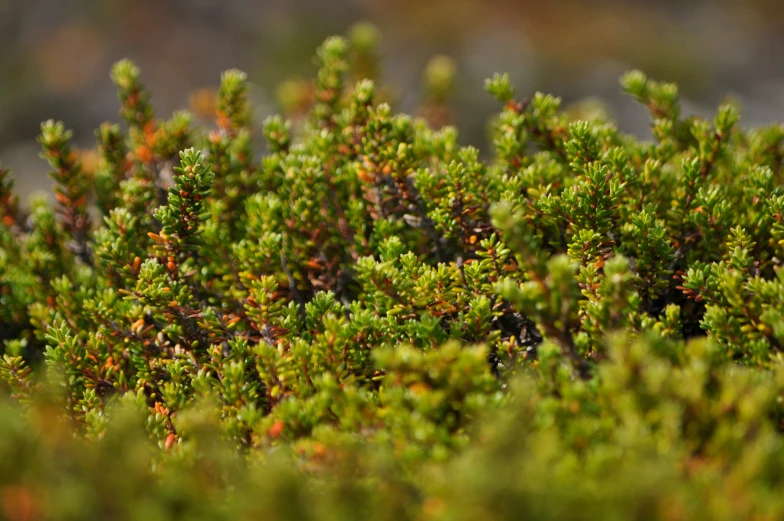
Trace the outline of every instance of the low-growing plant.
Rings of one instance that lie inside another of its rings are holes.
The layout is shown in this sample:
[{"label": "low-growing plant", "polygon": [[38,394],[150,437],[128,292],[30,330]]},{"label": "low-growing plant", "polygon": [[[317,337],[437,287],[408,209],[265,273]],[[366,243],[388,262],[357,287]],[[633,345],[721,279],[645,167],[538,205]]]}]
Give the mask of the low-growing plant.
[{"label": "low-growing plant", "polygon": [[485,84],[502,108],[491,124],[492,154],[459,144],[447,97],[454,79],[454,63],[442,56],[428,66],[422,119],[397,113],[377,95],[376,31],[363,24],[347,38],[331,37],[317,51],[317,79],[289,107],[291,117],[269,117],[260,128],[268,150],[259,157],[246,75],[233,69],[220,78],[213,129],[197,128],[187,112],[157,119],[137,66],[124,60],[113,67],[124,126],[106,123],[97,130],[99,165],[94,172],[83,169],[63,122],[45,122],[39,139],[54,182],[54,205],[41,198],[20,206],[8,170],[0,170],[0,335],[5,340],[0,375],[12,401],[0,410],[0,514],[11,520],[157,517],[321,519],[349,518],[514,519],[776,519],[784,510],[776,491],[784,475],[782,345],[784,333],[782,126],[741,130],[736,106],[722,105],[712,120],[681,114],[676,87],[631,71],[621,79],[622,88],[651,112],[652,142],[623,133],[603,114],[581,121],[550,95],[518,96],[506,75],[496,75]]}]

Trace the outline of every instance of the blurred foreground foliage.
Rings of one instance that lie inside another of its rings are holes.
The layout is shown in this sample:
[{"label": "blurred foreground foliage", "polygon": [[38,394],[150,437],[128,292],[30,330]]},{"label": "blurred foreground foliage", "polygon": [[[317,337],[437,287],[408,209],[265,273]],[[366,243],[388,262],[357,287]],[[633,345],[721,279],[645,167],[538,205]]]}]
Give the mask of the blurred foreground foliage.
[{"label": "blurred foreground foliage", "polygon": [[377,39],[372,27],[360,26],[347,38],[329,38],[317,52],[317,79],[283,100],[286,115],[263,122],[267,153],[257,160],[247,80],[240,71],[226,71],[216,96],[214,128],[195,128],[190,113],[157,118],[136,66],[126,60],[113,67],[124,126],[106,123],[97,132],[99,161],[94,172],[84,170],[62,122],[45,122],[39,139],[54,182],[55,206],[39,200],[20,206],[6,171],[0,169],[0,334],[5,341],[0,371],[7,395],[0,411],[0,514],[7,519],[384,519],[778,519],[784,512],[779,486],[784,478],[782,341],[784,337],[782,126],[741,131],[736,108],[722,105],[712,121],[681,115],[676,87],[631,71],[621,85],[651,112],[654,142],[622,134],[600,110],[562,110],[558,99],[544,94],[519,99],[505,74],[488,80],[486,88],[504,107],[492,123],[493,157],[486,161],[475,148],[459,146],[447,99],[455,66],[442,56],[429,64],[421,118],[394,113],[389,104],[376,102]]}]

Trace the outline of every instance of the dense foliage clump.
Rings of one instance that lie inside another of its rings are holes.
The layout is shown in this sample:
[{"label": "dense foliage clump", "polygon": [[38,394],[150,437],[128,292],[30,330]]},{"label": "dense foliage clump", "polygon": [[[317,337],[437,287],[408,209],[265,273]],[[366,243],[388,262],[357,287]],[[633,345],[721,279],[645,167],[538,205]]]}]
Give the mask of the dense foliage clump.
[{"label": "dense foliage clump", "polygon": [[637,71],[624,76],[621,86],[651,112],[653,142],[621,133],[601,112],[584,121],[550,95],[517,96],[506,75],[496,75],[485,86],[503,107],[492,123],[492,155],[460,145],[447,107],[454,66],[443,56],[430,63],[421,119],[394,112],[377,84],[376,31],[359,25],[349,39],[329,38],[318,51],[316,81],[285,96],[288,118],[273,116],[262,124],[267,150],[259,160],[245,74],[226,71],[217,94],[213,128],[197,128],[188,112],[157,119],[137,68],[126,60],[113,67],[124,125],[103,124],[98,131],[98,169],[85,170],[62,122],[45,122],[41,132],[42,156],[51,164],[55,198],[19,205],[7,170],[0,170],[0,335],[5,339],[0,374],[10,398],[0,412],[0,515],[12,520],[156,517],[322,519],[349,518],[498,519],[776,519],[784,513],[784,501],[776,492],[784,479],[784,361],[784,251],[783,126],[742,131],[736,107],[721,106],[712,121],[681,114],[675,85],[651,81]]}]

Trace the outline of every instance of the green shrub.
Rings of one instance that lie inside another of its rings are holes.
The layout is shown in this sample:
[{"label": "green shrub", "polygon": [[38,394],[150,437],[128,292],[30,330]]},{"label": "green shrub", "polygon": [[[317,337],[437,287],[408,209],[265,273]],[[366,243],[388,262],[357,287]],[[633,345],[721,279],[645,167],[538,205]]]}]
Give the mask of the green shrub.
[{"label": "green shrub", "polygon": [[441,519],[778,519],[784,514],[783,396],[784,284],[782,157],[783,126],[742,131],[736,107],[722,105],[712,121],[681,115],[675,87],[631,72],[621,86],[651,112],[653,142],[623,134],[598,111],[591,120],[578,120],[551,95],[518,98],[506,75],[496,75],[485,87],[504,107],[492,123],[492,158],[459,144],[447,103],[455,65],[443,56],[430,63],[422,119],[394,113],[376,94],[376,31],[361,25],[347,39],[330,37],[317,52],[319,71],[311,89],[287,105],[291,118],[271,117],[262,126],[268,152],[257,161],[247,78],[239,70],[224,73],[217,95],[215,128],[197,129],[187,112],[158,120],[134,64],[124,60],[113,67],[125,128],[107,122],[97,131],[99,164],[94,172],[83,169],[63,123],[45,122],[39,139],[54,182],[54,206],[41,199],[24,209],[14,196],[8,171],[0,169],[0,334],[5,341],[0,371],[9,399],[0,409],[0,514],[9,520],[110,518]]}]

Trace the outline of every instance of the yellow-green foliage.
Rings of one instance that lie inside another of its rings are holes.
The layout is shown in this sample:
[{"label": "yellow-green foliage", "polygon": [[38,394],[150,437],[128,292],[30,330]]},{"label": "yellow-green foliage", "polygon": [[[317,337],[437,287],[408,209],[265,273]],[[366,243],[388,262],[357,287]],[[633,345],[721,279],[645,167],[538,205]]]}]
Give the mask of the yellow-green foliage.
[{"label": "yellow-green foliage", "polygon": [[454,64],[441,57],[426,76],[441,89],[425,96],[427,120],[395,113],[368,76],[377,76],[375,29],[360,25],[349,40],[330,37],[317,52],[318,76],[290,114],[263,122],[267,153],[256,156],[248,80],[240,71],[226,71],[217,92],[215,128],[197,129],[187,112],[157,120],[137,67],[125,60],[113,67],[125,128],[107,122],[98,129],[98,168],[86,173],[62,123],[44,122],[40,141],[54,181],[55,203],[18,204],[7,170],[0,169],[0,374],[7,397],[0,408],[0,515],[7,519],[443,519],[777,519],[784,516],[782,410],[784,319],[782,126],[743,131],[735,106],[721,106],[712,121],[681,114],[675,85],[655,82],[636,71],[624,76],[621,87],[651,112],[653,142],[623,134],[608,120],[575,121],[553,96],[518,97],[505,74],[487,81],[487,90],[503,104],[492,123],[492,153],[458,145],[457,130],[445,125]]}]

